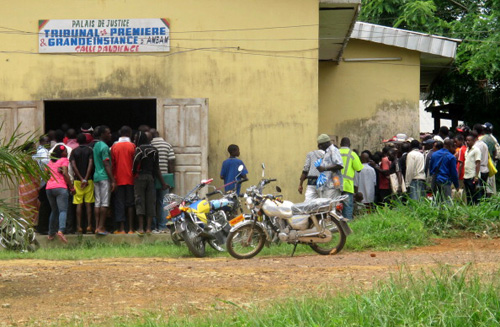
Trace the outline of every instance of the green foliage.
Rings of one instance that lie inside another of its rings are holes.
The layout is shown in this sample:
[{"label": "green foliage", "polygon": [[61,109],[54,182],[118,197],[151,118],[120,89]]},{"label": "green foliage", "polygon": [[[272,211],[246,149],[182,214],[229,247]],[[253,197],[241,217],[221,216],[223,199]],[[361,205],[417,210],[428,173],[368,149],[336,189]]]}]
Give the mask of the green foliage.
[{"label": "green foliage", "polygon": [[438,236],[448,235],[458,231],[470,233],[475,233],[490,236],[496,236],[500,235],[500,197],[496,196],[484,200],[475,206],[468,206],[462,203],[450,205],[442,204],[438,205],[429,201],[415,202],[410,202],[407,207],[400,206],[400,210],[404,210],[404,214],[413,219],[420,220],[429,231]]},{"label": "green foliage", "polygon": [[431,87],[428,100],[442,104],[447,102],[463,105],[465,109],[465,115],[463,119],[470,124],[477,122],[491,121],[495,125],[500,125],[500,118],[497,113],[500,106],[500,32],[500,0],[392,0],[388,1],[380,0],[363,0],[360,16],[360,20],[372,23],[449,37],[463,40],[457,49],[456,60],[452,67],[436,80]]},{"label": "green foliage", "polygon": [[[34,179],[47,178],[48,174],[41,171],[36,161],[30,157],[36,153],[35,143],[37,141],[34,133],[19,133],[19,125],[10,137],[2,140],[0,144],[0,183],[2,187],[13,188],[17,182],[23,179],[29,180]],[[16,199],[0,198],[0,221],[3,221],[1,230],[4,236],[10,241],[16,241],[16,246],[11,245],[15,251],[29,249],[29,234],[24,235],[18,224],[28,228],[25,221],[21,220],[21,211],[19,206],[14,200]],[[0,132],[4,127],[4,121],[0,125]],[[20,143],[19,139],[26,139]]]},{"label": "green foliage", "polygon": [[[37,141],[35,133],[19,133],[19,125],[10,137],[2,140],[0,146],[0,181],[10,186],[16,183],[19,179],[23,178],[40,177],[42,173],[36,161],[31,159],[34,150],[25,150],[32,144],[34,149],[34,145]],[[27,138],[23,143],[19,142],[19,139]],[[0,132],[4,127],[3,122],[0,126]]]}]

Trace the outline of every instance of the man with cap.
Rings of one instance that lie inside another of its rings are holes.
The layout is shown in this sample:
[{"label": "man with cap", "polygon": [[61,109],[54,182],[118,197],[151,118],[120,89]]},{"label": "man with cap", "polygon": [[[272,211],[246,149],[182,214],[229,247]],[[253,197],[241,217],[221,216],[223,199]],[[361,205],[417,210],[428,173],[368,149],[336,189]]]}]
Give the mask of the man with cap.
[{"label": "man with cap", "polygon": [[325,134],[322,134],[317,137],[318,147],[326,152],[319,166],[317,167],[318,171],[323,173],[326,178],[324,185],[318,185],[320,192],[321,198],[334,198],[341,195],[343,188],[343,182],[341,172],[343,165],[342,158],[339,151],[332,143],[329,136]]}]

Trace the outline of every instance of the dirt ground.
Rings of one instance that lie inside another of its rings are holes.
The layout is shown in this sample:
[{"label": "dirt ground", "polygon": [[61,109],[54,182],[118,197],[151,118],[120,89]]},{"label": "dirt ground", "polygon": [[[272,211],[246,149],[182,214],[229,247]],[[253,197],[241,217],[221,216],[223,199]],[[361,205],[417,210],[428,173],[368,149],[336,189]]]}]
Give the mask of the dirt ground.
[{"label": "dirt ground", "polygon": [[236,260],[231,258],[181,259],[147,258],[86,260],[78,261],[20,260],[0,261],[0,326],[23,325],[30,321],[40,321],[40,325],[57,320],[87,318],[99,321],[110,316],[137,315],[143,310],[174,309],[178,312],[200,312],[221,309],[229,305],[224,301],[231,301],[239,305],[258,304],[270,298],[310,295],[323,291],[326,285],[332,290],[341,292],[350,288],[365,289],[399,271],[402,265],[412,271],[427,270],[443,263],[458,267],[467,263],[473,263],[473,267],[484,273],[498,271],[500,267],[500,239],[439,239],[436,245],[404,251],[384,252],[343,252],[335,256],[305,255],[293,257],[259,257],[249,260]]}]

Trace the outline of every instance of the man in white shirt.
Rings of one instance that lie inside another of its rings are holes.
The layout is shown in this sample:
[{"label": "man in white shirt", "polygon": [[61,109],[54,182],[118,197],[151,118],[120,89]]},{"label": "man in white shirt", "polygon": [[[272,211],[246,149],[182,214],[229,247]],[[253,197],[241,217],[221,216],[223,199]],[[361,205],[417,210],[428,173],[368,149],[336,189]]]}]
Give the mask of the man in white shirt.
[{"label": "man in white shirt", "polygon": [[408,153],[406,160],[406,173],[405,180],[406,186],[409,190],[409,195],[412,200],[419,200],[425,196],[425,181],[426,177],[425,172],[425,159],[423,153],[420,152],[420,144],[418,140],[413,140],[411,143],[412,150]]},{"label": "man in white shirt", "polygon": [[476,185],[478,193],[478,201],[485,195],[485,188],[487,184],[489,170],[488,165],[488,147],[484,141],[480,140],[483,134],[483,128],[481,124],[476,124],[472,133],[471,133],[476,139],[474,146],[479,149],[481,154],[480,173],[478,182]]},{"label": "man in white shirt", "polygon": [[363,152],[360,157],[360,159],[363,165],[363,170],[356,172],[354,180],[355,193],[361,192],[363,196],[362,203],[367,207],[372,205],[375,199],[376,177],[376,170],[369,165],[370,158],[367,152]]},{"label": "man in white shirt", "polygon": [[326,183],[318,188],[320,188],[320,197],[325,198],[334,198],[341,195],[343,188],[343,181],[341,173],[341,169],[343,168],[343,162],[339,151],[332,143],[329,136],[325,134],[322,134],[317,137],[318,147],[326,152],[322,160],[321,165],[317,168],[320,173],[323,171],[326,178]]},{"label": "man in white shirt", "polygon": [[298,192],[303,195],[303,183],[307,178],[307,184],[305,194],[305,202],[318,198],[320,198],[320,194],[319,190],[316,186],[317,180],[320,173],[317,169],[314,164],[317,160],[323,158],[325,153],[322,149],[318,149],[312,151],[307,154],[304,166],[300,177],[299,182]]},{"label": "man in white shirt", "polygon": [[[40,207],[39,209],[36,228],[37,232],[44,235],[48,233],[48,229],[49,217],[51,210],[46,193],[46,182],[42,177],[39,191],[39,195]],[[46,171],[46,166],[50,160],[49,150],[47,149],[50,145],[50,138],[46,135],[44,135],[39,138],[39,145],[37,149],[37,153],[31,157],[37,161],[41,171]]]},{"label": "man in white shirt", "polygon": [[478,189],[480,171],[481,159],[481,154],[479,150],[475,145],[476,141],[475,135],[469,135],[466,139],[467,149],[465,154],[464,171],[464,185],[467,197],[467,202],[470,204],[475,204],[479,201],[479,197],[480,193]]}]

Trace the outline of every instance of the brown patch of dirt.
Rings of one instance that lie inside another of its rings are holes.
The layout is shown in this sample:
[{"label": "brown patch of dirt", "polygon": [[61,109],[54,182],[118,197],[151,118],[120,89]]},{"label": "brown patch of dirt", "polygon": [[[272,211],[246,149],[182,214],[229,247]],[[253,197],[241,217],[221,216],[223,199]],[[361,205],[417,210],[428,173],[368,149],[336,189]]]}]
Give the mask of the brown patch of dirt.
[{"label": "brown patch of dirt", "polygon": [[112,316],[135,315],[138,311],[163,309],[172,312],[201,312],[229,307],[228,300],[239,305],[258,304],[270,298],[286,298],[292,296],[313,296],[324,291],[326,287],[335,292],[341,292],[351,289],[366,289],[400,271],[403,265],[409,272],[432,269],[443,263],[456,267],[470,263],[481,273],[497,272],[500,268],[500,239],[441,239],[436,241],[436,245],[403,251],[381,252],[343,252],[334,256],[307,255],[294,257],[259,257],[249,260],[237,260],[230,258],[182,258],[178,259],[148,258],[110,259],[65,261],[33,260],[17,260],[1,261],[0,280],[0,326],[23,325],[29,322],[40,321],[40,325],[62,319],[88,317],[96,322]]}]

